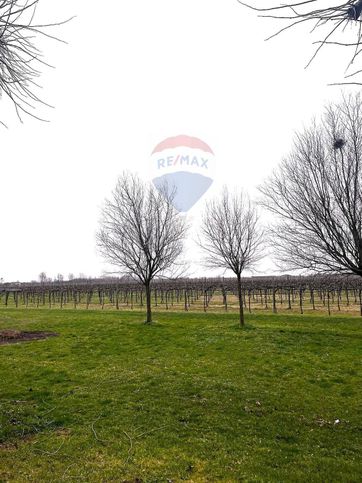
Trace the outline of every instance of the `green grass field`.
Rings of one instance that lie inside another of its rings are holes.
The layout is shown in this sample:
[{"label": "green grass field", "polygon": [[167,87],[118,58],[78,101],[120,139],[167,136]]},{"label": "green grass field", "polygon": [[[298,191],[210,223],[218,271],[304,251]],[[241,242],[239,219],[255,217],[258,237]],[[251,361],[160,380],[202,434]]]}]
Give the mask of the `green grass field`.
[{"label": "green grass field", "polygon": [[236,314],[156,313],[154,326],[143,326],[144,314],[140,312],[30,309],[0,309],[0,328],[53,331],[60,335],[56,338],[0,346],[0,481],[58,482],[63,481],[89,482],[268,481],[282,482],[287,481],[353,482],[362,481],[362,399],[362,322],[359,317],[339,317],[259,314],[247,316],[247,328],[239,329]]}]

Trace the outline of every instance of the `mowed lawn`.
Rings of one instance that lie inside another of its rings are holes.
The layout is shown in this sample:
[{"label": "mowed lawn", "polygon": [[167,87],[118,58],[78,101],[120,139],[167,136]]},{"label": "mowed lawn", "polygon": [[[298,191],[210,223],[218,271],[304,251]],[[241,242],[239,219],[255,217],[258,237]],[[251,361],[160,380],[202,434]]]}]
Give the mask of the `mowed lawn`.
[{"label": "mowed lawn", "polygon": [[358,317],[339,317],[259,314],[247,316],[247,328],[240,330],[235,314],[156,313],[154,326],[143,326],[144,314],[137,312],[109,312],[74,310],[0,309],[0,328],[53,331],[60,335],[56,338],[0,346],[0,481],[56,482],[61,481],[91,482],[266,481],[339,481],[353,482],[362,481],[362,320]]}]

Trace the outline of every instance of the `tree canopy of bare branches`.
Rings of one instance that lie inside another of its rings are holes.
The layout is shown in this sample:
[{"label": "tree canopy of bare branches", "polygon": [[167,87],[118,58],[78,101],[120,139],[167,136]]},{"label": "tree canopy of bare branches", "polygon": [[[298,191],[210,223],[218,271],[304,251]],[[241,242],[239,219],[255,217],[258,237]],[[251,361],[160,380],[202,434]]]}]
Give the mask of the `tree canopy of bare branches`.
[{"label": "tree canopy of bare branches", "polygon": [[14,105],[18,118],[22,122],[22,115],[26,114],[38,119],[43,120],[35,114],[35,107],[40,103],[48,106],[37,94],[39,86],[37,80],[40,75],[40,66],[50,66],[42,58],[42,54],[34,42],[34,38],[40,35],[61,41],[45,31],[46,27],[53,27],[66,22],[60,22],[55,24],[41,25],[34,23],[36,11],[39,0],[0,0],[0,99],[3,94],[9,98]]},{"label": "tree canopy of bare branches", "polygon": [[296,135],[293,150],[278,169],[260,189],[264,196],[262,204],[278,217],[278,222],[270,229],[277,258],[284,268],[323,272],[350,273],[362,276],[362,100],[358,94],[344,98],[340,104],[328,106],[320,122],[314,122],[310,128]]},{"label": "tree canopy of bare branches", "polygon": [[172,206],[173,194],[168,189],[158,190],[153,185],[144,183],[135,175],[124,173],[119,179],[111,198],[106,200],[101,223],[101,228],[97,236],[98,247],[107,261],[119,268],[120,272],[137,279],[145,286],[147,307],[147,318],[146,323],[151,323],[152,319],[151,308],[151,282],[158,275],[163,274],[172,269],[177,262],[183,251],[183,245],[187,230],[185,219]]},{"label": "tree canopy of bare branches", "polygon": [[262,237],[257,226],[258,219],[255,209],[243,193],[230,193],[225,186],[220,197],[215,199],[208,203],[203,216],[201,227],[201,238],[199,244],[206,254],[205,264],[211,268],[223,268],[231,271],[236,274],[240,312],[240,324],[244,326],[244,316],[241,277],[243,270],[250,268],[259,258],[259,251]]},{"label": "tree canopy of bare branches", "polygon": [[[312,25],[311,33],[321,32],[321,37],[314,41],[316,48],[306,67],[308,67],[317,55],[323,46],[329,45],[345,47],[351,49],[346,72],[354,63],[362,51],[362,21],[361,17],[362,11],[362,0],[350,0],[339,3],[330,1],[328,6],[324,0],[307,0],[296,2],[288,2],[277,5],[270,5],[269,0],[267,0],[264,8],[238,0],[240,4],[258,12],[259,16],[284,21],[286,24],[266,39],[268,40],[280,34],[285,31],[303,24],[307,23]],[[360,82],[348,82],[348,80],[361,73],[362,69],[358,69],[345,75],[346,80],[343,84],[360,84]],[[351,23],[355,28],[355,34],[354,38],[346,37],[346,26]]]}]

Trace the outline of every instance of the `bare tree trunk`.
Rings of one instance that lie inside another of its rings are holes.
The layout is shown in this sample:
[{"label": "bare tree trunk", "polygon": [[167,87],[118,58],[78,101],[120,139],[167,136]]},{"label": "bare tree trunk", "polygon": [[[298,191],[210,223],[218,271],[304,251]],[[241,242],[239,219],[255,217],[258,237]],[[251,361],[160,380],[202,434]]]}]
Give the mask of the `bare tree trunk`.
[{"label": "bare tree trunk", "polygon": [[223,302],[226,313],[228,309],[227,298],[227,292],[224,288],[222,292],[223,296]]},{"label": "bare tree trunk", "polygon": [[314,293],[314,289],[311,289],[311,301],[313,309],[314,311],[315,309],[315,304]]},{"label": "bare tree trunk", "polygon": [[276,290],[273,286],[272,295],[273,309],[273,313],[277,313],[276,300]]},{"label": "bare tree trunk", "polygon": [[245,324],[244,319],[243,298],[242,293],[241,278],[240,274],[238,275],[237,276],[237,286],[238,290],[239,308],[240,326],[243,327],[244,327]]},{"label": "bare tree trunk", "polygon": [[150,282],[146,282],[145,286],[146,298],[146,309],[147,313],[146,315],[146,319],[145,323],[147,324],[151,324],[152,320],[151,298],[151,291]]},{"label": "bare tree trunk", "polygon": [[327,296],[327,303],[328,313],[329,317],[331,315],[330,304],[330,292],[328,289]]}]

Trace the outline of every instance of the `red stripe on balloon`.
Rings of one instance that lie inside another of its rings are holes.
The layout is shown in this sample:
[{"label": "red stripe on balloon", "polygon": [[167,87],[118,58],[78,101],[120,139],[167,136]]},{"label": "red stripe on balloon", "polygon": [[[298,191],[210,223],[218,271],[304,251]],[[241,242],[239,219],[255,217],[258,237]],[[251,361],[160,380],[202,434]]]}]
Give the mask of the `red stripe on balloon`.
[{"label": "red stripe on balloon", "polygon": [[160,143],[156,146],[152,153],[153,154],[163,151],[167,149],[171,149],[181,147],[185,147],[190,148],[197,149],[214,154],[211,148],[203,141],[198,138],[185,135],[178,135],[180,136],[171,137],[166,139]]}]

